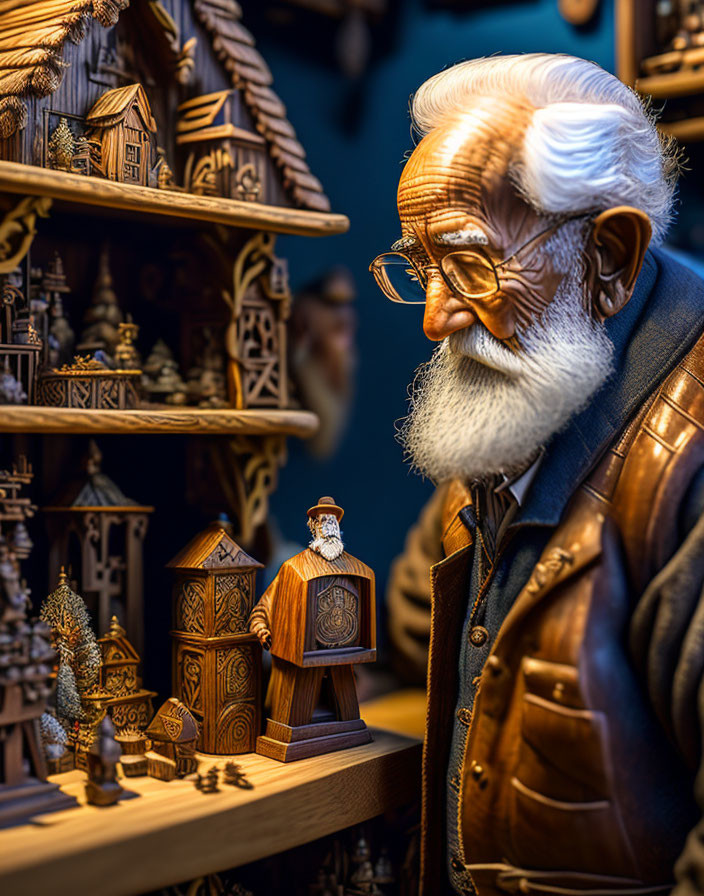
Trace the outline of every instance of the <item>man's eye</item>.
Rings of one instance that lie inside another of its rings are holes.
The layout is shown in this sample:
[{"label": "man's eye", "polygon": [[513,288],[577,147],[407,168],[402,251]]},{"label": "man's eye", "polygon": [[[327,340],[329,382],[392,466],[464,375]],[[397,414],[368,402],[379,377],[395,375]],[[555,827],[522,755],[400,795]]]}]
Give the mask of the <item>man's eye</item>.
[{"label": "man's eye", "polygon": [[414,269],[406,269],[405,273],[406,273],[412,282],[419,282],[418,276],[417,275]]}]

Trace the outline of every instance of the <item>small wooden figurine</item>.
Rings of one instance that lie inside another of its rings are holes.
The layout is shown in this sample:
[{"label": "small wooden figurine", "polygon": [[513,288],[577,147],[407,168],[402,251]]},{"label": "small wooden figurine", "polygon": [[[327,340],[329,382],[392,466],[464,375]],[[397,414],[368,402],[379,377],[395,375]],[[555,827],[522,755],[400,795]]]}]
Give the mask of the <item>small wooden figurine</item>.
[{"label": "small wooden figurine", "polygon": [[233,762],[227,762],[224,767],[223,778],[224,783],[229,785],[238,787],[242,789],[253,789],[253,785],[246,777],[245,773],[241,770],[240,766]]},{"label": "small wooden figurine", "polygon": [[106,806],[114,804],[124,792],[117,779],[117,763],[120,758],[120,747],[115,739],[115,729],[109,717],[105,716],[100,724],[97,738],[86,755],[86,759],[88,779],[85,785],[86,798],[89,803],[101,806]]},{"label": "small wooden figurine", "polygon": [[253,752],[260,725],[260,698],[261,650],[258,640],[248,631],[248,618],[254,602],[254,576],[260,565],[238,546],[220,523],[213,523],[191,541],[168,565],[177,574],[174,589],[174,690],[179,699],[202,721],[198,747],[203,752],[222,755]]},{"label": "small wooden figurine", "polygon": [[257,739],[257,752],[282,761],[289,761],[369,742],[371,737],[359,714],[353,670],[353,664],[372,661],[376,658],[374,574],[370,568],[344,551],[339,524],[344,512],[330,497],[324,497],[307,512],[312,538],[308,548],[283,564],[276,577],[252,612],[249,628],[272,653],[272,673],[269,689],[270,709],[265,735]]},{"label": "small wooden figurine", "polygon": [[196,771],[198,763],[195,752],[199,726],[196,720],[184,704],[172,696],[160,707],[145,733],[151,740],[151,748],[146,754],[148,762],[148,775],[168,782],[176,777],[184,777]]}]

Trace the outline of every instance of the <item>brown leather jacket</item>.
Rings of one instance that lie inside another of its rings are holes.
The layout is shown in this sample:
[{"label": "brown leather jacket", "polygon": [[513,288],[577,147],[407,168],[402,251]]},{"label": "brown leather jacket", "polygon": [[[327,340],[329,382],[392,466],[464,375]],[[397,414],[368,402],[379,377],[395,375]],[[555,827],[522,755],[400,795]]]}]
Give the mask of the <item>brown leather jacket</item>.
[{"label": "brown leather jacket", "polygon": [[[667,588],[685,587],[680,569],[667,570],[678,547],[676,515],[693,476],[704,464],[704,342],[702,338],[643,407],[585,484],[577,490],[528,581],[504,621],[484,669],[472,713],[461,772],[460,829],[470,884],[483,896],[519,890],[526,893],[649,893],[669,891],[673,884],[673,865],[696,818],[690,774],[700,759],[693,708],[704,665],[704,638],[698,637],[678,656],[644,657],[640,678],[623,641],[630,622],[632,646],[648,645],[649,631],[687,624],[666,608]],[[446,493],[441,532],[446,556],[431,569],[431,625],[427,723],[423,770],[422,894],[439,894],[445,874],[443,831],[446,763],[455,706],[456,664],[446,658],[458,656],[468,585],[472,538],[457,515],[472,499],[460,483],[454,483]],[[656,691],[658,670],[672,685],[673,705],[655,715],[644,699],[642,675]],[[681,759],[688,754],[690,770]]]}]

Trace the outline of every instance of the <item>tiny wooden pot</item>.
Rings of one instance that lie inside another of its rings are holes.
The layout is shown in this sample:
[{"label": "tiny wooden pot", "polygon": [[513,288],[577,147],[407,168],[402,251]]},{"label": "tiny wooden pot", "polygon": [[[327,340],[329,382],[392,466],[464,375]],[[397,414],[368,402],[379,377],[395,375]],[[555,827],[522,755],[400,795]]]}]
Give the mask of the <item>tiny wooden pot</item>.
[{"label": "tiny wooden pot", "polygon": [[139,400],[138,386],[141,372],[129,370],[83,370],[60,372],[52,370],[40,374],[38,386],[37,403],[44,406],[83,409],[108,409],[123,410],[136,408]]}]

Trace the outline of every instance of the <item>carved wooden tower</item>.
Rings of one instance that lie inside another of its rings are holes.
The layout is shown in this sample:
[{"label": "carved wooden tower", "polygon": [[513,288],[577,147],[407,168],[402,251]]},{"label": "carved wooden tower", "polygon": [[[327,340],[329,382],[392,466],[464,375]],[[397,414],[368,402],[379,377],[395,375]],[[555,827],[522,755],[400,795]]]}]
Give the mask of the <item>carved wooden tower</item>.
[{"label": "carved wooden tower", "polygon": [[216,754],[233,754],[254,751],[260,724],[261,648],[257,638],[248,632],[248,618],[254,602],[254,582],[256,570],[262,566],[243,551],[219,523],[214,523],[193,539],[168,565],[177,572],[174,593],[173,669],[175,694],[200,721],[199,751]]}]

